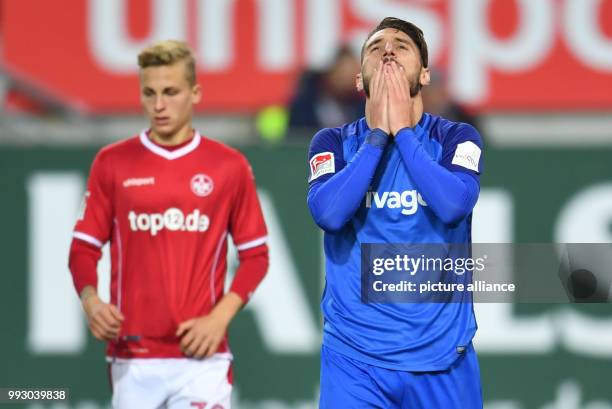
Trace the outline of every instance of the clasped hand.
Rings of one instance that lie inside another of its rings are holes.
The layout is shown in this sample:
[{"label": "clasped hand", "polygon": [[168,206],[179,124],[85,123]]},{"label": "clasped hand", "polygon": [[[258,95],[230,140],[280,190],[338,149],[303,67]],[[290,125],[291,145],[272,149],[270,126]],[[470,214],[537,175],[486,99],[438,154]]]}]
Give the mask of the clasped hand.
[{"label": "clasped hand", "polygon": [[370,127],[373,129],[378,128],[391,135],[394,136],[402,129],[406,127],[414,127],[418,121],[414,109],[414,101],[410,94],[410,85],[407,80],[404,68],[395,61],[385,64],[381,61],[375,70],[370,85],[371,122]]}]

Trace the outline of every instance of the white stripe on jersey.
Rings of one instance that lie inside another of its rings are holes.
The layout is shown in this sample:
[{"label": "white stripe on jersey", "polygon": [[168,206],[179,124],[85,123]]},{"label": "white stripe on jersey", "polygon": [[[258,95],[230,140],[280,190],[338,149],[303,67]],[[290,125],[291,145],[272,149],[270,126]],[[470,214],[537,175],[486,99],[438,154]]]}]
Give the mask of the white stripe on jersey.
[{"label": "white stripe on jersey", "polygon": [[240,251],[246,250],[252,248],[259,246],[267,242],[268,236],[264,236],[259,238],[258,238],[248,242],[240,244],[241,245],[236,245],[237,250]]},{"label": "white stripe on jersey", "polygon": [[87,234],[80,232],[77,231],[73,232],[73,237],[81,240],[96,246],[96,247],[101,248],[103,247],[103,243],[96,238]]},{"label": "white stripe on jersey", "polygon": [[122,306],[122,286],[123,266],[123,262],[122,258],[123,254],[122,243],[119,224],[117,219],[114,219],[115,228],[117,237],[118,259],[118,278],[117,301],[117,307],[121,312]]},{"label": "white stripe on jersey", "polygon": [[227,234],[227,230],[221,236],[219,241],[215,252],[214,261],[211,269],[210,278],[211,302],[211,306],[214,306],[216,304],[215,285],[215,272],[220,255],[221,250],[222,246],[225,241]]}]

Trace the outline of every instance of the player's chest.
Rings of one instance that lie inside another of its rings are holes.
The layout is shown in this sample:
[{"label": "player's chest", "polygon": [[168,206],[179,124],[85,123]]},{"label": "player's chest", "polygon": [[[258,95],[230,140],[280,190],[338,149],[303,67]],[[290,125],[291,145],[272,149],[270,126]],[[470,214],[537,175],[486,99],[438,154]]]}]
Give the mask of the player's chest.
[{"label": "player's chest", "polygon": [[234,188],[232,177],[217,163],[213,165],[198,161],[156,161],[152,163],[144,163],[136,160],[132,163],[115,170],[114,181],[114,191],[115,205],[118,210],[128,211],[132,210],[141,212],[146,211],[162,212],[166,209],[177,208],[189,211],[193,209],[200,209],[210,213],[221,207],[224,202],[232,200]]},{"label": "player's chest", "polygon": [[414,224],[419,222],[419,216],[425,212],[428,206],[422,195],[419,187],[415,182],[411,175],[407,165],[397,149],[386,149],[376,170],[369,188],[362,203],[358,216],[363,218],[376,225],[384,221],[388,222],[399,223],[405,226]]}]

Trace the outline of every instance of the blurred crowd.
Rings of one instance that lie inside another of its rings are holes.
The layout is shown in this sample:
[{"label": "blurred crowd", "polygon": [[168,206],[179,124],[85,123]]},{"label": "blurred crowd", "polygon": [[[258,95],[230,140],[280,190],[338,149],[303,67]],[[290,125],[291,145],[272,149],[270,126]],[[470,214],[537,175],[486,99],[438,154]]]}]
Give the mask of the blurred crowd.
[{"label": "blurred crowd", "polygon": [[[322,70],[308,69],[301,73],[297,81],[294,94],[288,105],[288,119],[284,137],[291,139],[308,137],[312,136],[312,132],[322,128],[339,126],[345,123],[353,121],[363,116],[365,111],[365,94],[356,90],[355,76],[361,69],[359,56],[349,45],[344,45],[338,50],[330,64]],[[444,117],[449,120],[468,123],[481,131],[478,117],[464,108],[452,99],[448,91],[445,75],[441,70],[434,69],[431,73],[431,84],[422,89],[425,112]]]},{"label": "blurred crowd", "polygon": [[[357,51],[347,44],[340,47],[329,64],[321,69],[307,68],[297,76],[294,91],[286,106],[265,107],[256,118],[256,128],[263,139],[274,142],[278,142],[286,139],[297,141],[309,139],[317,129],[335,127],[356,120],[364,115],[365,107],[365,94],[356,90],[355,76],[360,70],[360,59]],[[0,84],[4,112],[40,115],[66,116],[70,110],[55,98],[27,83],[2,73]],[[444,71],[433,69],[431,75],[431,84],[422,89],[425,111],[451,120],[469,123],[481,131],[478,117],[454,101],[448,91]]]}]

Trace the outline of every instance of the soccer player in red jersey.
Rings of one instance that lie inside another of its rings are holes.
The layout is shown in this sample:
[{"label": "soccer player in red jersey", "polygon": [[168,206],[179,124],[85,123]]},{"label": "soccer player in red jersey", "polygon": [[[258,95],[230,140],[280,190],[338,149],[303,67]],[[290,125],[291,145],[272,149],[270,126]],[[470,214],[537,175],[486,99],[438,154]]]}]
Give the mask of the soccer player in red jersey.
[{"label": "soccer player in red jersey", "polygon": [[[110,362],[113,388],[113,408],[186,408],[199,407],[226,409],[230,407],[232,357],[227,342],[227,328],[234,316],[248,300],[266,273],[268,264],[267,234],[249,162],[238,151],[205,137],[192,128],[192,107],[201,100],[201,90],[196,81],[194,56],[187,45],[176,41],[163,41],[143,50],[139,56],[141,99],[151,127],[139,135],[103,148],[97,155],[91,168],[83,210],[76,224],[70,253],[69,266],[93,335],[108,342],[107,357]],[[111,241],[111,303],[104,303],[97,295],[97,266],[103,244]],[[239,255],[240,265],[228,292],[224,294],[228,233],[232,236]]]}]

